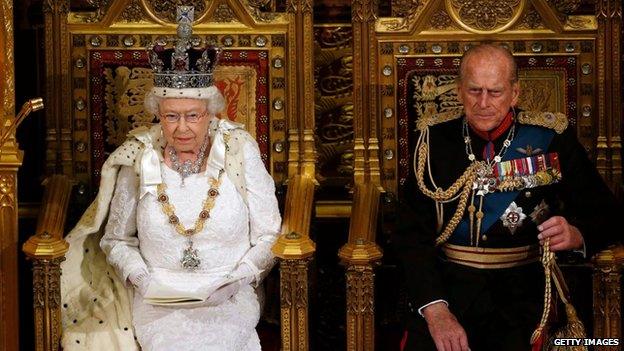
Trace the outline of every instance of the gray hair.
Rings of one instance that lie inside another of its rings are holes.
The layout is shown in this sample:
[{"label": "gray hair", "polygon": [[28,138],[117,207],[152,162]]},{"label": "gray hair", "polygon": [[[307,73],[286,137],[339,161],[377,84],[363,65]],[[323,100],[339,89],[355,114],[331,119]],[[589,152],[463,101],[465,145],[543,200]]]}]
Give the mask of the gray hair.
[{"label": "gray hair", "polygon": [[518,69],[517,64],[511,52],[507,47],[490,43],[486,43],[475,46],[473,46],[466,50],[462,56],[459,69],[459,74],[456,81],[461,81],[463,78],[466,67],[465,67],[467,59],[471,56],[478,54],[493,54],[497,53],[502,55],[510,64],[511,69],[510,76],[510,80],[512,84],[518,82]]},{"label": "gray hair", "polygon": [[[225,99],[217,87],[211,86],[212,87],[202,89],[204,92],[201,98],[193,97],[184,97],[187,98],[191,98],[205,101],[207,110],[209,114],[214,115],[224,110],[225,106]],[[147,112],[155,116],[159,116],[159,104],[165,99],[172,99],[177,97],[163,97],[155,94],[153,89],[146,93],[144,100],[144,107]]]}]

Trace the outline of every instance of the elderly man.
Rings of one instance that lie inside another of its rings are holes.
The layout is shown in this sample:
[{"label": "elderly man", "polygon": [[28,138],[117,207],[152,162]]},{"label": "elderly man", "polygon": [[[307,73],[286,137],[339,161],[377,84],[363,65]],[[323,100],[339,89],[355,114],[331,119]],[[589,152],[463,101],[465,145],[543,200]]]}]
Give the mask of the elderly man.
[{"label": "elderly man", "polygon": [[419,123],[419,136],[411,174],[402,194],[397,231],[394,240],[398,254],[405,267],[411,311],[405,350],[507,350],[529,351],[531,334],[539,322],[543,306],[544,274],[539,261],[539,245],[548,240],[552,251],[578,250],[589,256],[608,244],[607,222],[612,219],[616,206],[615,199],[587,157],[563,114],[519,111],[515,108],[520,93],[516,65],[510,51],[498,46],[485,44],[469,49],[462,58],[458,80],[458,97],[465,107],[462,115]]}]

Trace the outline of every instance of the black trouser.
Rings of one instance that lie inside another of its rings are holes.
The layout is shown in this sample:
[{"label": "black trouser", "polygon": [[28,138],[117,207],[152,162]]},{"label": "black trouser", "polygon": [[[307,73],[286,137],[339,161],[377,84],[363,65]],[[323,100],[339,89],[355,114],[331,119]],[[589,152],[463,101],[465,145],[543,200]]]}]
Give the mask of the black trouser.
[{"label": "black trouser", "polygon": [[[472,351],[530,351],[530,338],[533,331],[539,323],[542,311],[544,275],[539,263],[509,269],[487,270],[477,269],[448,263],[443,275],[447,289],[450,309],[467,333],[469,345]],[[415,313],[408,331],[408,336],[405,351],[421,351],[436,350],[425,320]]]}]

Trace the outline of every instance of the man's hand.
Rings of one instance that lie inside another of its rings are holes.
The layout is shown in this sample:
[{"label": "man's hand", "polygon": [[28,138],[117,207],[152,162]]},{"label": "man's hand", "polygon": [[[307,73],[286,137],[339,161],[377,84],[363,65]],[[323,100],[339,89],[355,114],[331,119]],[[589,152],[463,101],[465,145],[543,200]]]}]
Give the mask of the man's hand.
[{"label": "man's hand", "polygon": [[445,303],[440,302],[430,305],[423,309],[423,315],[427,322],[429,331],[434,341],[438,351],[469,351],[468,341],[466,333],[453,314],[449,310]]},{"label": "man's hand", "polygon": [[541,245],[543,245],[546,239],[550,237],[550,250],[554,252],[555,251],[578,249],[582,248],[583,244],[583,238],[578,228],[568,223],[564,217],[560,216],[554,216],[545,221],[537,227],[540,232],[538,236]]}]

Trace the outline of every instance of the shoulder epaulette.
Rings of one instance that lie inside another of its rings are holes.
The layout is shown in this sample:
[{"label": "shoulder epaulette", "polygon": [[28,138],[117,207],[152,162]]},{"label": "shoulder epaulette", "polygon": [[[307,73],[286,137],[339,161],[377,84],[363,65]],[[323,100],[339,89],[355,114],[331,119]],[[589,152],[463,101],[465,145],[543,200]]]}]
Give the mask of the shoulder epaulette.
[{"label": "shoulder epaulette", "polygon": [[543,112],[527,111],[523,111],[518,114],[517,118],[519,122],[523,124],[539,126],[555,130],[556,133],[561,134],[567,128],[568,124],[568,120],[566,116],[562,113],[558,112]]},{"label": "shoulder epaulette", "polygon": [[421,131],[426,128],[431,126],[449,121],[460,118],[463,114],[463,110],[455,110],[451,111],[439,113],[428,116],[423,116],[418,119],[416,123],[418,131]]}]

